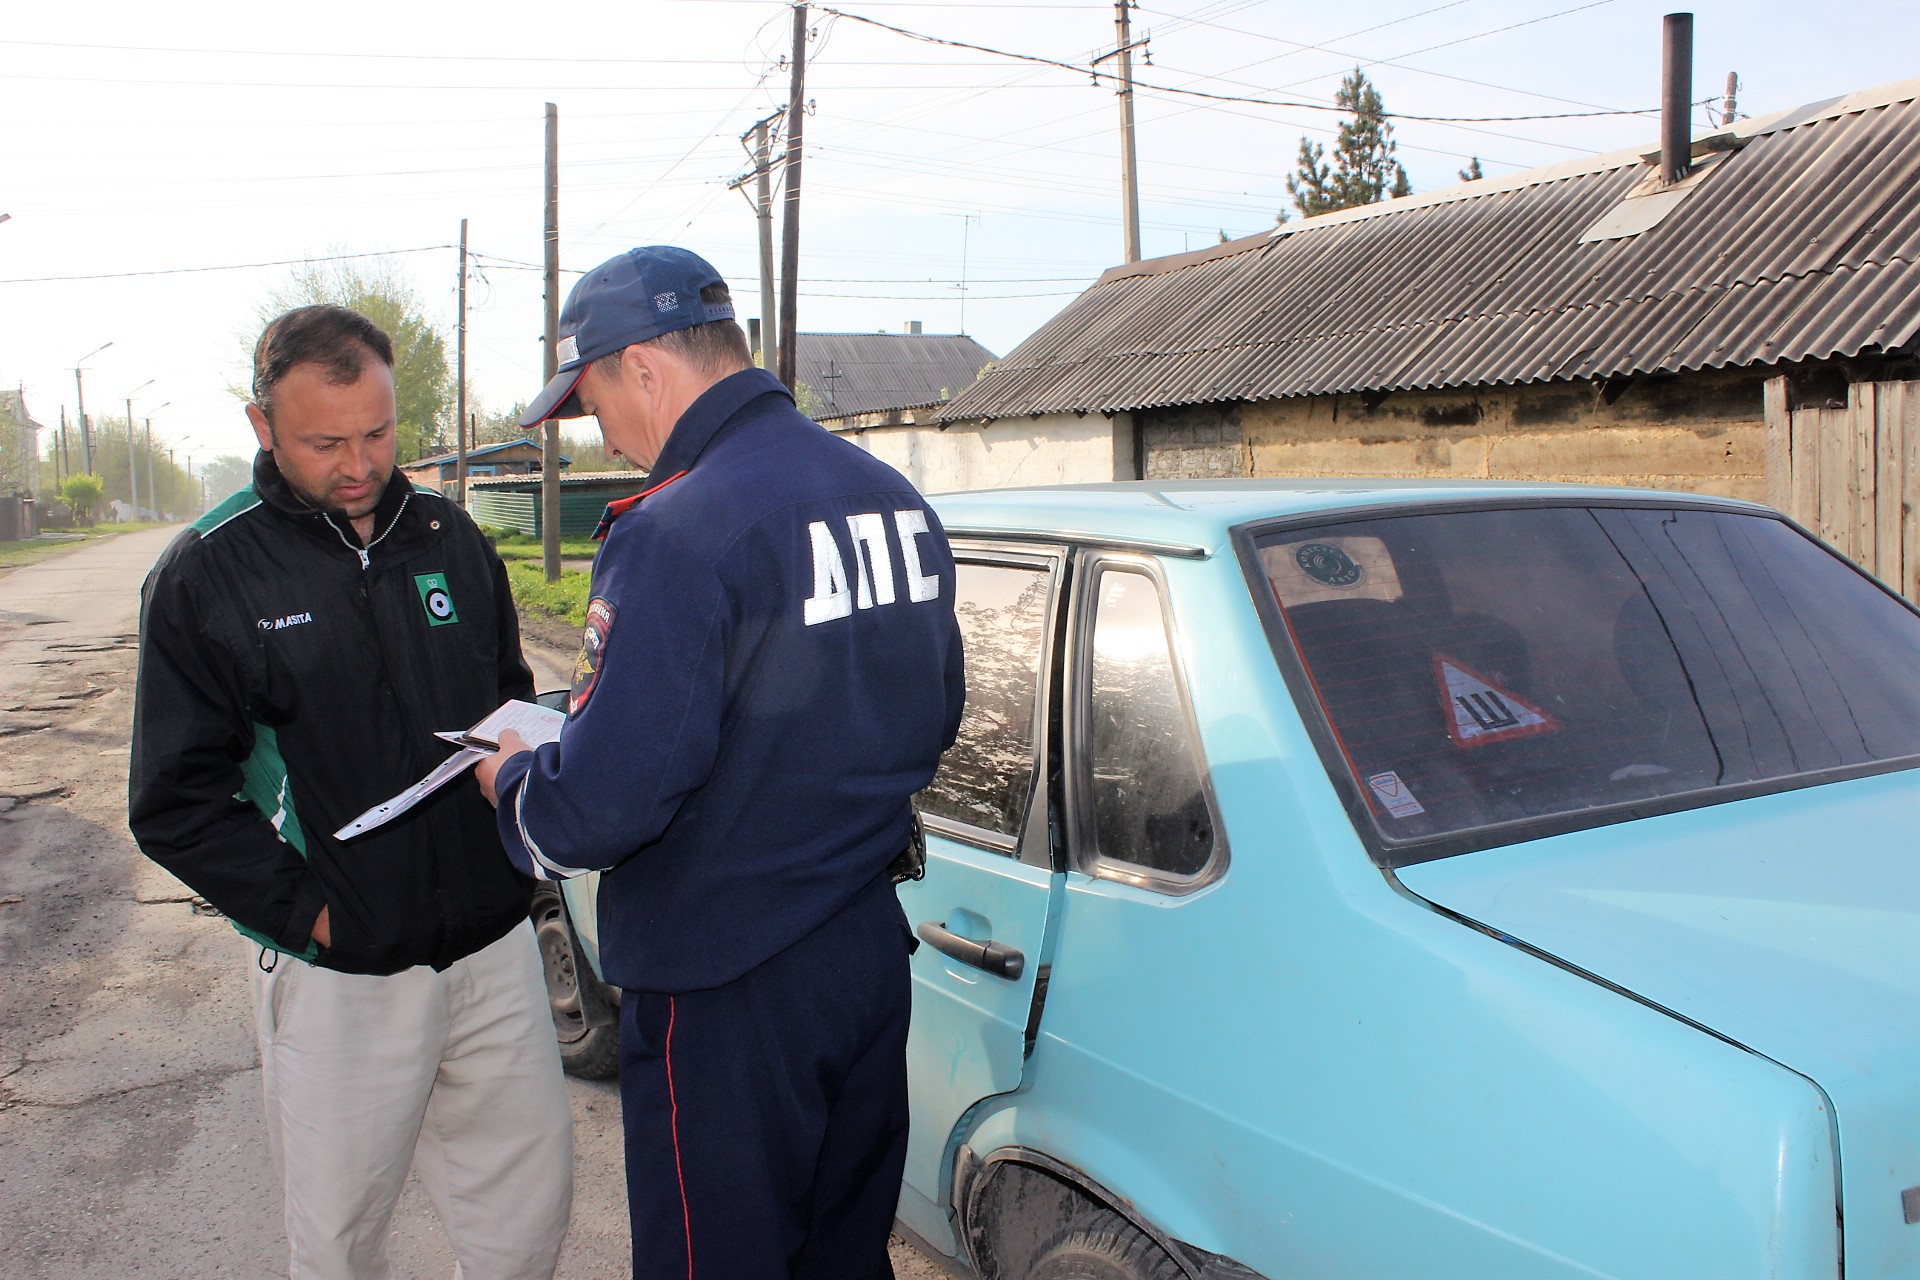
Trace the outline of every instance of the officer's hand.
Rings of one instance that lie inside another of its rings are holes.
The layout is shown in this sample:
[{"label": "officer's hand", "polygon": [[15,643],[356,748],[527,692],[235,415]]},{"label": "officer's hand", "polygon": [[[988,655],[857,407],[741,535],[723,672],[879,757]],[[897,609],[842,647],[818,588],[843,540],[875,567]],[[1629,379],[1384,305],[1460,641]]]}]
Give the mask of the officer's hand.
[{"label": "officer's hand", "polygon": [[495,786],[495,779],[502,766],[512,755],[533,750],[515,731],[508,729],[500,735],[498,752],[479,761],[476,766],[476,775],[483,793],[489,803],[497,806],[498,802]]}]

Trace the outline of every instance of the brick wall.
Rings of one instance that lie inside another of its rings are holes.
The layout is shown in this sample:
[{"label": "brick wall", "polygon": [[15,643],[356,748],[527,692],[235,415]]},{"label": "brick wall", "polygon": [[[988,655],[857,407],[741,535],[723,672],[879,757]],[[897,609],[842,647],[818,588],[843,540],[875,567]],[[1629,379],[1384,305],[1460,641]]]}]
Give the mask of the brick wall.
[{"label": "brick wall", "polygon": [[1594,382],[1558,383],[1423,393],[1395,393],[1375,402],[1356,394],[1141,411],[1137,416],[1148,478],[1181,478],[1210,476],[1468,478],[1564,481],[1663,488],[1761,500],[1766,497],[1762,371],[1738,370],[1649,378],[1610,388]]}]

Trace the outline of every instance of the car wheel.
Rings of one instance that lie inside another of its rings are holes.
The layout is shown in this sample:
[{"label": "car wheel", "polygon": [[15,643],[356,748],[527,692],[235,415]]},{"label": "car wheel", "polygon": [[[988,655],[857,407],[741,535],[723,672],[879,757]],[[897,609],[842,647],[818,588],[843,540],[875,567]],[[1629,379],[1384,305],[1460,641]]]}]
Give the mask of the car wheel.
[{"label": "car wheel", "polygon": [[1128,1221],[1106,1210],[1090,1209],[1074,1217],[1054,1238],[1037,1252],[1027,1274],[1027,1280],[1184,1280],[1185,1272],[1157,1243]]},{"label": "car wheel", "polygon": [[617,1023],[594,1025],[588,1016],[588,984],[600,984],[586,964],[559,892],[543,885],[535,894],[531,914],[542,959],[546,989],[564,1071],[586,1079],[605,1079],[617,1074],[619,1054]]}]

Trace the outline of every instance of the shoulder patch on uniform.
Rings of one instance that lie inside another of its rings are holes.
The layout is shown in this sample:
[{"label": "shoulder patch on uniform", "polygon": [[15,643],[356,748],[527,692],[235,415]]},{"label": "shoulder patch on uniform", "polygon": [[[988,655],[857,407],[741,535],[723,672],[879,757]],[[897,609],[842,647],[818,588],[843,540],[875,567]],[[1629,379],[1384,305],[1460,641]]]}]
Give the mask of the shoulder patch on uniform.
[{"label": "shoulder patch on uniform", "polygon": [[219,528],[232,520],[261,505],[261,498],[249,487],[233,493],[198,518],[190,527],[204,539]]},{"label": "shoulder patch on uniform", "polygon": [[590,601],[586,613],[586,624],[582,648],[576,662],[569,700],[568,714],[575,717],[585,708],[595,688],[605,661],[605,651],[616,614],[614,606],[604,597],[595,597]]}]

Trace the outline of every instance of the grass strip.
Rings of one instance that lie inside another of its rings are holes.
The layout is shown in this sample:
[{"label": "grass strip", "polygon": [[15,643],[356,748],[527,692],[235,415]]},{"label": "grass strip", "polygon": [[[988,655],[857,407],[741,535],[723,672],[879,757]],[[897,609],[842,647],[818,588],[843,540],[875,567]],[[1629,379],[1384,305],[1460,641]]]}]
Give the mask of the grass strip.
[{"label": "grass strip", "polygon": [[591,579],[590,573],[578,570],[563,570],[558,580],[551,582],[546,581],[542,566],[534,560],[507,560],[506,566],[516,606],[522,612],[533,611],[564,620],[576,627],[584,626]]}]

